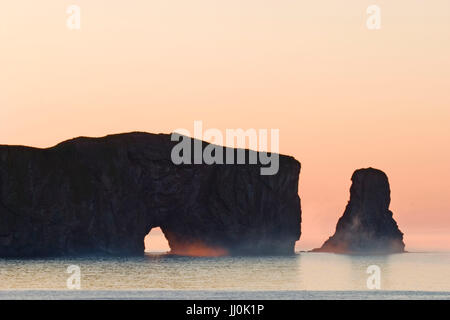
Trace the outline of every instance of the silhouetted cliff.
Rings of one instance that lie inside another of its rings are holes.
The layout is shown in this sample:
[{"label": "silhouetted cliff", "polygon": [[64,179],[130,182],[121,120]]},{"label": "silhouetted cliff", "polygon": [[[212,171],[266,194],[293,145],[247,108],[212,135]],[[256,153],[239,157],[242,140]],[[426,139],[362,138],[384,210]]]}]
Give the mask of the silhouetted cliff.
[{"label": "silhouetted cliff", "polygon": [[390,200],[390,189],[388,179],[385,173],[377,169],[369,168],[355,171],[352,177],[352,185],[350,191],[350,200],[343,215],[339,220],[337,224],[335,234],[326,241],[321,248],[312,250],[318,252],[353,253],[377,253],[379,254],[403,252],[405,246],[403,242],[403,234],[399,229],[389,208]]},{"label": "silhouetted cliff", "polygon": [[[77,254],[144,254],[144,236],[154,227],[161,227],[168,240],[173,253],[184,254],[197,245],[217,249],[230,254],[293,254],[295,241],[300,237],[301,212],[298,191],[298,180],[301,164],[292,157],[280,156],[278,174],[265,176],[260,174],[261,164],[198,165],[175,165],[171,160],[171,151],[176,142],[172,142],[167,134],[129,133],[109,136],[102,138],[76,138],[47,149],[41,149],[19,146],[0,146],[0,256],[41,256]],[[203,143],[203,148],[209,144]]]}]

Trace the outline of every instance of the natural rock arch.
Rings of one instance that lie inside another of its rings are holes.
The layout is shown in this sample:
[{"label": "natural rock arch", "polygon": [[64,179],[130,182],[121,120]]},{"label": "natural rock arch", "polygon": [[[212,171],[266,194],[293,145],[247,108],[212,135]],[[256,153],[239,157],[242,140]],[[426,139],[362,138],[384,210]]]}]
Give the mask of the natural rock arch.
[{"label": "natural rock arch", "polygon": [[174,142],[165,134],[130,133],[97,138],[78,138],[61,143],[52,148],[42,149],[19,146],[0,146],[0,257],[11,256],[38,256],[97,253],[118,255],[143,254],[144,248],[143,239],[153,227],[160,226],[167,238],[173,252],[183,254],[201,246],[208,248],[225,250],[227,254],[293,254],[295,242],[299,239],[301,216],[298,186],[300,163],[290,156],[280,156],[278,174],[263,177],[260,173],[261,164],[225,165],[175,165],[170,157]]}]

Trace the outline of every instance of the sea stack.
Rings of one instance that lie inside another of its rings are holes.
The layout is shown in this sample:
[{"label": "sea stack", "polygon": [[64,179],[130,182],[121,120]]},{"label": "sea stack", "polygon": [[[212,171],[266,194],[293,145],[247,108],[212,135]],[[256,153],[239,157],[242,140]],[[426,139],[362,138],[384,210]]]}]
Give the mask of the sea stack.
[{"label": "sea stack", "polygon": [[[172,253],[186,255],[199,252],[216,255],[281,255],[294,254],[294,246],[300,235],[301,210],[298,189],[300,163],[292,157],[279,154],[279,170],[274,175],[261,175],[261,168],[267,165],[259,163],[251,164],[175,164],[171,155],[176,144],[169,134],[152,134],[136,132],[96,138],[82,137],[63,142],[51,148],[43,149],[20,146],[0,146],[0,257],[18,257],[99,254],[118,255],[144,255],[144,238],[152,228],[160,227],[166,236]],[[223,154],[234,153],[238,150],[226,148]],[[210,144],[204,142],[199,144],[205,150]]]},{"label": "sea stack", "polygon": [[396,222],[393,218],[393,213],[389,210],[390,200],[390,188],[387,175],[383,171],[372,168],[355,170],[351,179],[352,183],[350,190],[350,199],[343,215],[339,220],[337,224],[335,234],[326,241],[321,248],[315,249],[312,252],[328,252],[348,254],[381,254],[400,253],[404,251],[403,233],[400,231]]}]

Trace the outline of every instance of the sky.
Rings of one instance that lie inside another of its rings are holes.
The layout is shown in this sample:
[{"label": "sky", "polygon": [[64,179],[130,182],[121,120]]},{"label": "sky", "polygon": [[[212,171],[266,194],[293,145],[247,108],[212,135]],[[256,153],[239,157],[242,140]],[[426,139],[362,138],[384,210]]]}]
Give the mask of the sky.
[{"label": "sky", "polygon": [[[75,136],[103,136],[107,134],[136,131],[169,133],[180,127],[192,130],[194,121],[201,120],[205,129],[280,129],[280,153],[291,155],[302,163],[299,191],[302,202],[302,236],[296,247],[300,249],[319,247],[333,232],[349,198],[350,178],[355,169],[372,166],[387,172],[391,186],[391,210],[405,236],[406,250],[450,250],[450,0],[344,1],[206,0],[134,1],[102,0],[7,0],[0,3],[0,143],[48,147]],[[368,6],[376,4],[381,10],[381,29],[369,30],[366,25]],[[81,10],[81,29],[67,29],[67,7],[77,4]],[[164,248],[164,237],[158,229],[152,233],[152,248]]]}]

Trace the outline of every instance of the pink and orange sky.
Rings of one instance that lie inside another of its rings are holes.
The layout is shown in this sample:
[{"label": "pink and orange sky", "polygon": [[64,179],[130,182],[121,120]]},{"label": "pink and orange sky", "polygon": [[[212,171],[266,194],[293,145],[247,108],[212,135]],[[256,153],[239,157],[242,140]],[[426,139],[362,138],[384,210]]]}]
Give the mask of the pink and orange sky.
[{"label": "pink and orange sky", "polygon": [[[332,234],[348,200],[351,174],[357,168],[372,166],[384,170],[390,178],[392,197],[391,210],[405,236],[407,250],[450,250],[450,0],[344,1],[206,0],[136,1],[86,0],[10,0],[0,4],[0,143],[47,147],[76,136],[95,136],[132,131],[162,132],[169,133],[178,128],[193,130],[193,120],[202,120],[205,128],[280,129],[280,153],[292,155],[303,164],[299,185],[303,211],[302,236],[298,249],[318,247]],[[66,9],[72,3],[81,7],[81,30],[71,31],[66,28]],[[381,7],[381,30],[368,30],[366,26],[366,8],[374,3]],[[163,247],[163,235],[155,233],[153,245]]]}]

